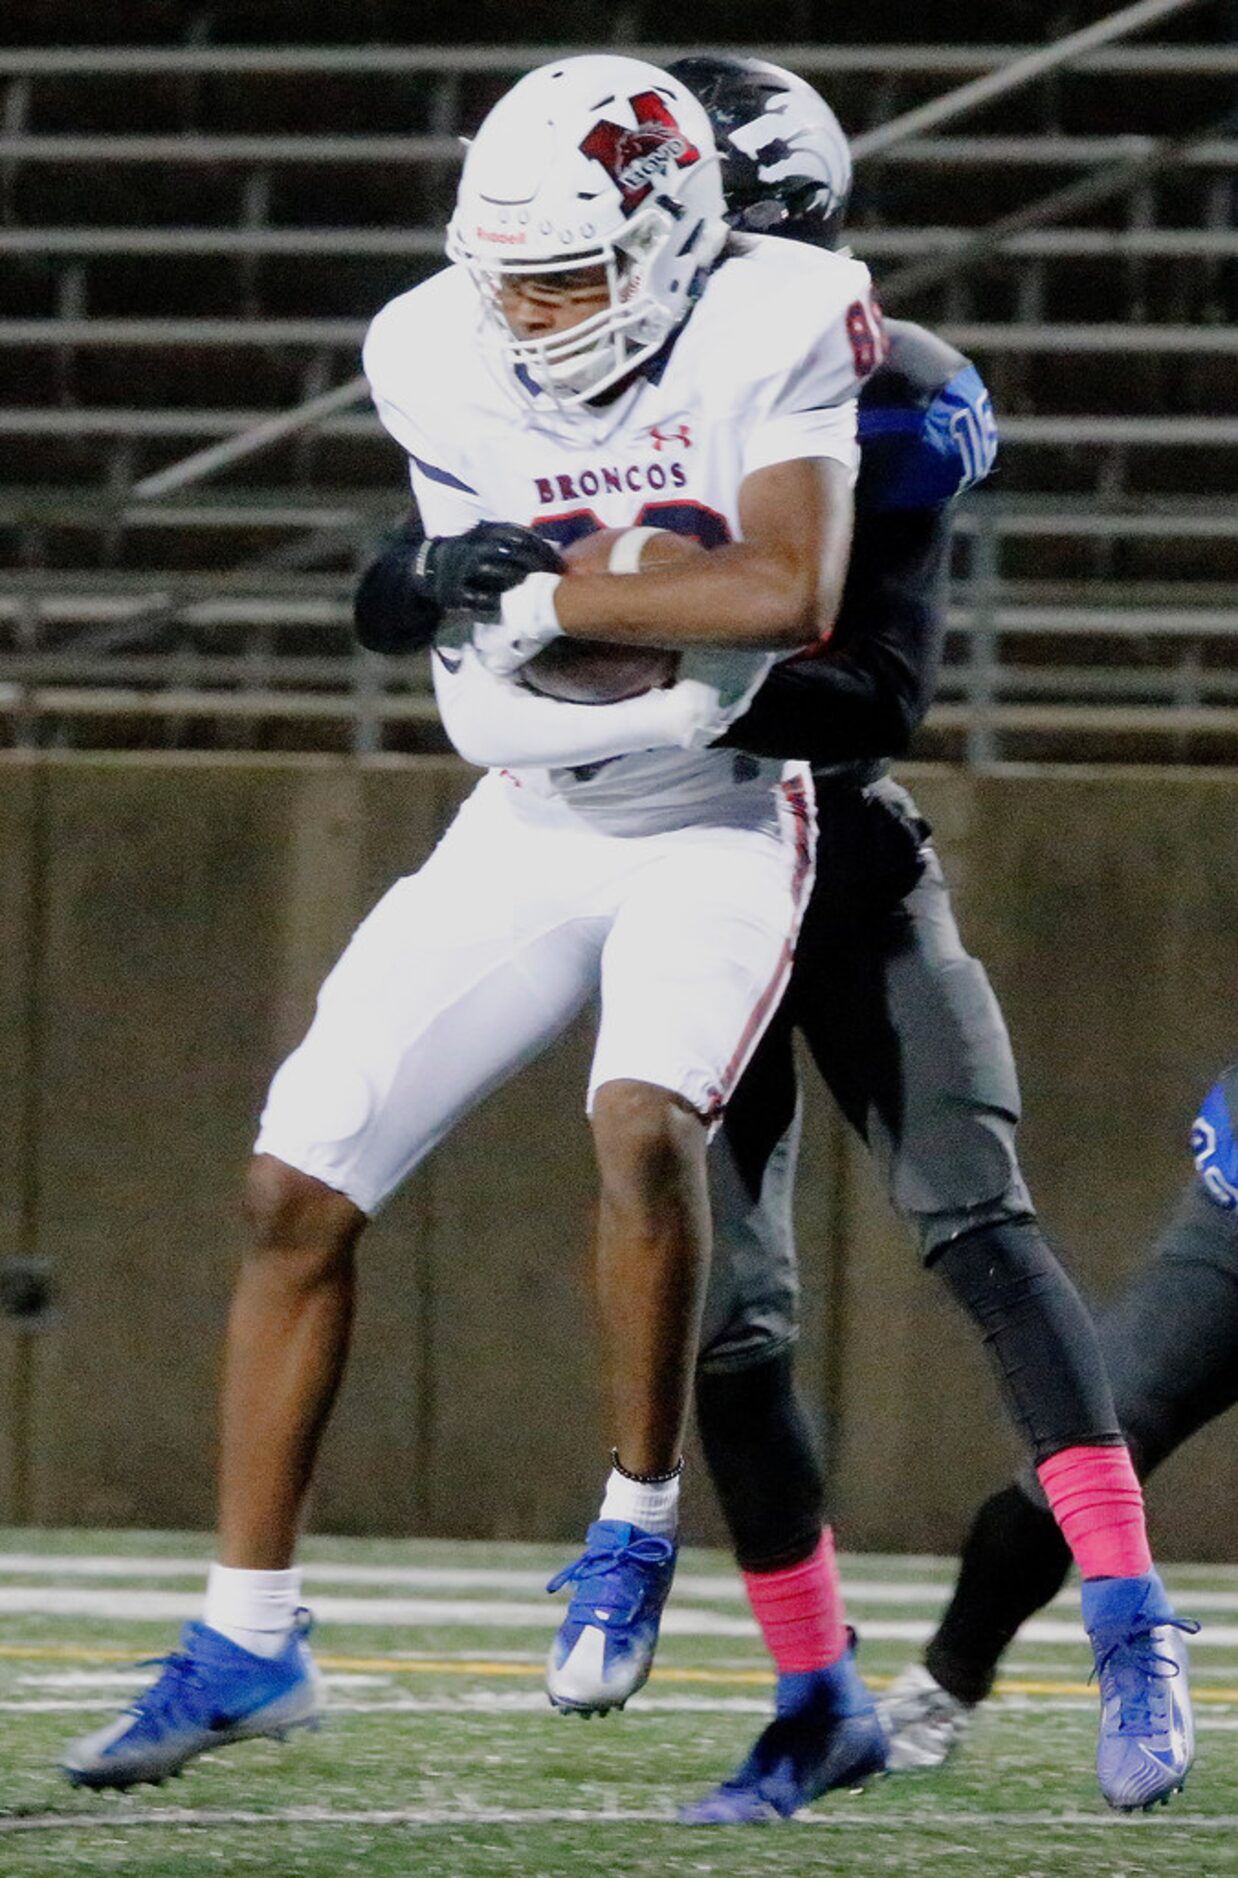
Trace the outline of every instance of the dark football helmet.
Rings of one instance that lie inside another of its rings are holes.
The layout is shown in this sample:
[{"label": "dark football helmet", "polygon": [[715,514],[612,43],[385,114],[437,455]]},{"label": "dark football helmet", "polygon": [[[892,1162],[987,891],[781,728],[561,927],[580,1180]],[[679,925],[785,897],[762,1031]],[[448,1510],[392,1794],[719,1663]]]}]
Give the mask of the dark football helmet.
[{"label": "dark football helmet", "polygon": [[720,157],[728,223],[737,231],[784,236],[832,249],[839,241],[851,188],[852,169],[848,143],[834,113],[813,88],[794,74],[764,60],[695,54],[676,61],[666,69],[698,99],[709,115]]}]

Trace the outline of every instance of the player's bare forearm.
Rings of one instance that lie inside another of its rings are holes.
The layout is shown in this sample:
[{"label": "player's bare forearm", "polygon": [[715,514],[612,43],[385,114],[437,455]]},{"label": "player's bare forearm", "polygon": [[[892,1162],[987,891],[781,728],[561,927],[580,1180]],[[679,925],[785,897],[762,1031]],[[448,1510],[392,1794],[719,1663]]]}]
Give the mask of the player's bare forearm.
[{"label": "player's bare forearm", "polygon": [[822,631],[812,570],[744,542],[729,545],[671,567],[636,575],[581,575],[563,583],[556,592],[556,613],[566,636],[614,643],[659,646],[709,645],[775,649],[794,649],[826,636],[833,617]]},{"label": "player's bare forearm", "polygon": [[746,478],[739,498],[744,540],[637,575],[580,575],[561,583],[555,594],[556,614],[566,636],[654,646],[731,646],[783,651],[828,639],[841,601],[851,537],[852,507],[850,474],[843,465],[828,459],[804,459],[756,471]]}]

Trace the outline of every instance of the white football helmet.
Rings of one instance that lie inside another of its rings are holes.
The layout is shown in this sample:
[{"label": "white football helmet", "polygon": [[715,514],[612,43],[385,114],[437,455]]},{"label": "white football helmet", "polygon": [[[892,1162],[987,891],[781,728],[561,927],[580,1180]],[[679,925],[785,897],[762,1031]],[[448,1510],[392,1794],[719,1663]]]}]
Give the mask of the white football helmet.
[{"label": "white football helmet", "polygon": [[[448,237],[448,256],[467,266],[481,295],[487,335],[527,397],[544,391],[561,409],[583,405],[655,354],[687,315],[728,235],[716,150],[707,114],[689,90],[655,65],[619,56],[586,55],[543,66],[519,81],[488,115],[468,151]],[[605,271],[609,302],[604,310],[549,338],[521,338],[509,325],[500,305],[500,288],[512,276],[542,276],[601,266]]]}]

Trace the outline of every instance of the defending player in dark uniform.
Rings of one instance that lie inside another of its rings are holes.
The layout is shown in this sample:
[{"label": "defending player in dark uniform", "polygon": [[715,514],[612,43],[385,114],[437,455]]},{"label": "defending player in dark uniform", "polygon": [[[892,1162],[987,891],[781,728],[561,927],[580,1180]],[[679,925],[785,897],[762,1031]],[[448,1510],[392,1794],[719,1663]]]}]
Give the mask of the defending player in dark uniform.
[{"label": "defending player in dark uniform", "polygon": [[[834,1688],[828,1670],[845,1646],[820,1459],[792,1382],[797,1280],[789,1220],[797,1099],[790,1033],[798,1027],[840,1108],[877,1158],[894,1205],[915,1230],[924,1258],[983,1332],[1008,1409],[1021,1431],[1086,1579],[1085,1610],[1106,1702],[1123,1667],[1142,1691],[1148,1638],[1185,1668],[1173,1614],[1146,1552],[1140,1501],[1089,1317],[1042,1235],[1015,1155],[1019,1091],[1006,1025],[983,968],[964,951],[926,823],[872,753],[899,754],[930,703],[943,636],[951,498],[990,469],[996,441],[985,387],[965,357],[916,325],[891,321],[889,362],[865,385],[859,410],[862,453],[851,569],[835,636],[823,656],[780,664],[724,741],[753,753],[806,757],[814,763],[819,829],[817,884],[802,929],[790,991],[734,1099],[714,1154],[715,1254],[695,1396],[701,1438],[755,1613],[778,1668],[777,1716],[735,1775],[683,1816],[692,1823],[729,1823],[789,1814],[830,1787],[851,1783],[873,1765],[872,1733],[849,1688]],[[687,58],[673,68],[711,113],[732,226],[832,246],[838,240],[851,175],[845,140],[831,112],[801,80],[759,61]],[[1190,1761],[1184,1675],[1177,1675],[1171,1714],[1155,1732],[1153,1774],[1124,1722],[1102,1731],[1097,1771],[1112,1805],[1144,1804],[1178,1787]]]},{"label": "defending player in dark uniform", "polygon": [[[1238,1401],[1238,1063],[1226,1069],[1205,1100],[1190,1137],[1196,1168],[1151,1257],[1116,1305],[1102,1317],[1098,1326],[1119,1413],[1141,1479],[1145,1479],[1187,1439]],[[896,1770],[940,1766],[956,1746],[977,1704],[989,1696],[1000,1657],[1025,1621],[1061,1590],[1071,1559],[1033,1477],[1024,1476],[987,1499],[973,1523],[963,1550],[956,1590],[922,1660],[899,1677],[881,1707],[891,1738],[890,1766]]]},{"label": "defending player in dark uniform", "polygon": [[[684,1816],[696,1822],[739,1822],[789,1814],[832,1786],[852,1783],[882,1764],[886,1747],[871,1697],[854,1671],[823,1505],[822,1473],[791,1379],[796,1274],[788,1221],[796,1096],[788,1033],[798,1024],[849,1118],[882,1162],[895,1203],[916,1228],[925,1256],[984,1330],[1003,1388],[1087,1580],[1085,1617],[1098,1657],[1107,1712],[1098,1759],[1102,1788],[1115,1806],[1147,1800],[1146,1730],[1130,1732],[1124,1691],[1146,1688],[1145,1642],[1180,1653],[1173,1613],[1147,1556],[1141,1496],[1118,1424],[1091,1322],[1040,1233],[1013,1149],[1019,1095],[1005,1027],[982,968],[963,951],[937,862],[913,803],[873,759],[900,750],[929,703],[939,652],[951,497],[988,470],[994,443],[983,385],[965,359],[917,327],[895,324],[893,357],[862,409],[863,456],[851,572],[833,643],[822,657],[779,665],[728,740],[738,752],[810,758],[818,767],[821,866],[790,999],[711,1158],[718,1245],[698,1375],[697,1415],[754,1608],[779,1669],[778,1715],[738,1774]],[[846,143],[831,114],[801,81],[755,62],[692,60],[677,68],[713,116],[736,228],[832,244],[845,203]],[[377,564],[399,578],[363,581],[366,644],[398,645],[409,542],[396,542]],[[1188,1767],[1184,1676],[1175,1680],[1171,1733],[1151,1771],[1158,1792],[1174,1789]],[[572,1607],[614,1604],[607,1556],[582,1559]],[[851,344],[873,347],[881,341],[866,322]]]}]

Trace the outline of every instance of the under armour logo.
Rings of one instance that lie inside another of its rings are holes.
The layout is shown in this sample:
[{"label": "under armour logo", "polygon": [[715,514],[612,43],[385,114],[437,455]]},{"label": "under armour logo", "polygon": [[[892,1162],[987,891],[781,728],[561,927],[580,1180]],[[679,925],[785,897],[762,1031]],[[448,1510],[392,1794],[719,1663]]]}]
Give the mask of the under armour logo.
[{"label": "under armour logo", "polygon": [[664,431],[656,425],[648,427],[655,452],[660,452],[663,448],[673,444],[680,444],[685,450],[692,447],[689,426],[685,421],[674,429]]},{"label": "under armour logo", "polygon": [[699,151],[685,136],[671,112],[655,91],[646,91],[629,99],[636,122],[635,128],[626,128],[604,118],[594,125],[578,147],[586,157],[601,162],[621,193],[623,212],[629,216],[649,194],[673,163],[681,168],[699,160]]}]

